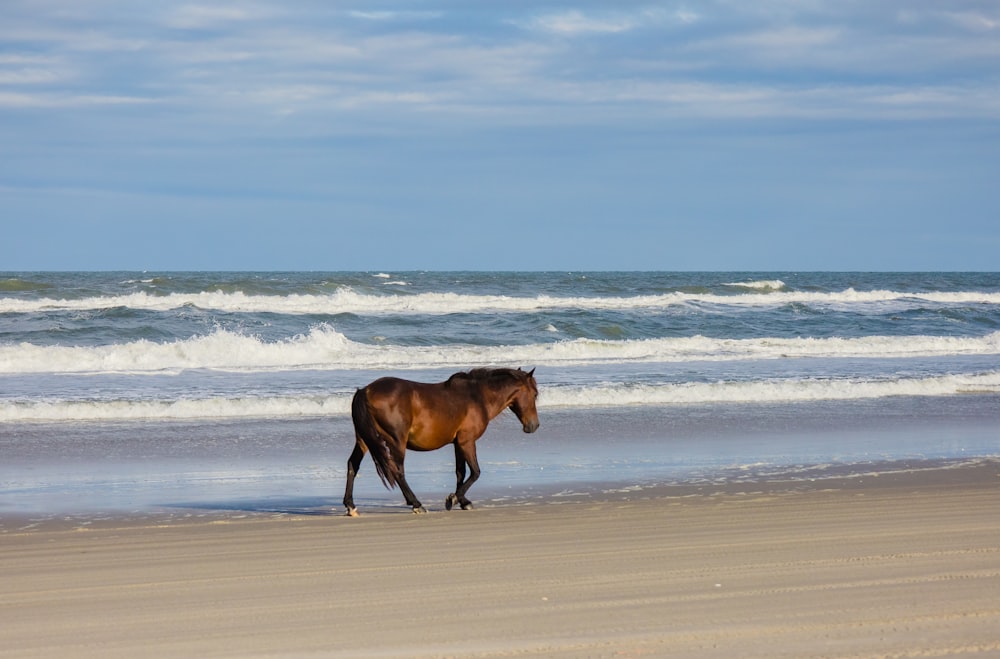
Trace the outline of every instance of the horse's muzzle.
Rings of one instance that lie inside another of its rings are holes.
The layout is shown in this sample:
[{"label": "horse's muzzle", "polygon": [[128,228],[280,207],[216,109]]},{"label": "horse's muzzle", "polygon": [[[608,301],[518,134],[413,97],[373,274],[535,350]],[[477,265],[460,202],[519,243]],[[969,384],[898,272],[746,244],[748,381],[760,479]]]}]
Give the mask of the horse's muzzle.
[{"label": "horse's muzzle", "polygon": [[527,422],[523,424],[523,431],[526,433],[534,433],[538,428],[540,424],[537,420],[535,421]]}]

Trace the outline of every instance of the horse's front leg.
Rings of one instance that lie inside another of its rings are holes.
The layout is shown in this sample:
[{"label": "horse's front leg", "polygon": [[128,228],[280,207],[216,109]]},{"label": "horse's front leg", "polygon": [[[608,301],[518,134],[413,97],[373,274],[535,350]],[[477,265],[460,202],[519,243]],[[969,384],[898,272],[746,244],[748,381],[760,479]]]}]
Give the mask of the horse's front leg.
[{"label": "horse's front leg", "polygon": [[[466,495],[470,487],[479,477],[481,472],[478,462],[475,444],[475,439],[464,441],[456,441],[455,445],[456,453],[456,474],[458,478],[455,494],[450,495],[445,507],[450,510],[455,502],[459,503],[463,510],[473,509],[473,505]],[[466,464],[470,472],[469,478],[465,479]]]},{"label": "horse's front leg", "polygon": [[446,509],[450,511],[456,503],[459,503],[456,492],[460,491],[465,480],[466,472],[466,462],[461,450],[457,441],[454,442],[456,469],[456,475],[457,479],[455,492],[449,495],[445,502]]}]

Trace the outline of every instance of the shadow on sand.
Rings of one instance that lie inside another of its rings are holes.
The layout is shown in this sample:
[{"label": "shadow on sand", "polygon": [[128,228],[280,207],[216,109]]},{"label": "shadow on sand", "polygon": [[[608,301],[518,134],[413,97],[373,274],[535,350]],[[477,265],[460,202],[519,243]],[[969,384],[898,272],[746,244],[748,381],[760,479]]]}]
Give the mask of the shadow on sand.
[{"label": "shadow on sand", "polygon": [[[162,508],[179,510],[183,509],[209,512],[327,517],[345,516],[346,511],[339,499],[320,497],[300,497],[296,498],[247,499],[211,501],[171,502],[158,505]],[[410,512],[410,508],[401,503],[389,503],[379,500],[366,501],[358,499],[358,505],[363,506],[366,513],[389,513]]]},{"label": "shadow on sand", "polygon": [[298,515],[305,516],[336,516],[344,514],[343,505],[333,499],[318,497],[309,498],[263,499],[245,499],[226,501],[213,501],[175,502],[160,504],[164,508],[227,512]]}]

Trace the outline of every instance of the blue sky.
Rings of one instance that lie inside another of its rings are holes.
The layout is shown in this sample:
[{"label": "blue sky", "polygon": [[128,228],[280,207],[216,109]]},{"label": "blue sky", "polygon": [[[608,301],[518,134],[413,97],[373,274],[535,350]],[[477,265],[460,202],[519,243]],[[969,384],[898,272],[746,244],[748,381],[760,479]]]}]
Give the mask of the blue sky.
[{"label": "blue sky", "polygon": [[0,270],[79,269],[303,269],[961,270],[1000,270],[1000,5],[995,0],[612,2],[435,1],[178,3],[140,0],[4,0],[0,13]]}]

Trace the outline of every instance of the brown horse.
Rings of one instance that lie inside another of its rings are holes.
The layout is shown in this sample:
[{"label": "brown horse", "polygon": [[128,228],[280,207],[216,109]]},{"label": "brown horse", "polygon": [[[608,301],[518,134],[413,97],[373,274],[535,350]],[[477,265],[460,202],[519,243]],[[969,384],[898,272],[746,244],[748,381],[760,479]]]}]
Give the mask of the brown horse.
[{"label": "brown horse", "polygon": [[[511,409],[522,424],[524,432],[533,433],[539,426],[536,405],[538,391],[533,368],[530,372],[501,368],[497,369],[478,369],[454,374],[444,383],[428,384],[389,377],[381,378],[357,391],[352,401],[352,417],[356,433],[356,444],[347,464],[347,483],[343,502],[349,516],[358,516],[353,499],[354,480],[365,453],[371,452],[377,471],[386,487],[393,488],[397,483],[405,499],[415,513],[427,512],[407,484],[404,473],[405,450],[431,451],[452,443],[455,447],[457,483],[456,490],[446,499],[446,508],[450,511],[456,502],[464,509],[473,508],[466,496],[467,490],[481,476],[476,451],[476,441],[484,432],[489,422],[507,408]],[[466,465],[471,473],[466,480]]]}]

